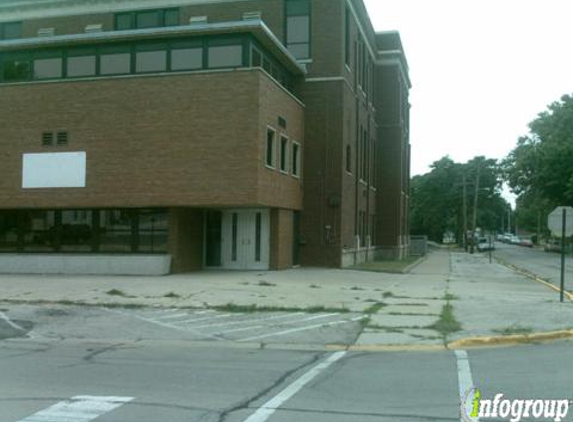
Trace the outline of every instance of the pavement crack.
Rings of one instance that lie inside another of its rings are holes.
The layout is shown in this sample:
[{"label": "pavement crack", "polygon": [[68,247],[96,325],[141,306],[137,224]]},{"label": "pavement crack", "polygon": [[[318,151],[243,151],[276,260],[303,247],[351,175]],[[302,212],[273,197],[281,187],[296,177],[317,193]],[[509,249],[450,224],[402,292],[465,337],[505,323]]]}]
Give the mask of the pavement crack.
[{"label": "pavement crack", "polygon": [[265,388],[255,395],[240,402],[233,406],[228,408],[221,412],[220,411],[218,422],[224,422],[230,414],[244,409],[248,409],[252,403],[263,397],[276,388],[292,375],[297,372],[315,363],[324,356],[324,353],[316,353],[306,362],[286,372],[282,375],[269,386]]}]

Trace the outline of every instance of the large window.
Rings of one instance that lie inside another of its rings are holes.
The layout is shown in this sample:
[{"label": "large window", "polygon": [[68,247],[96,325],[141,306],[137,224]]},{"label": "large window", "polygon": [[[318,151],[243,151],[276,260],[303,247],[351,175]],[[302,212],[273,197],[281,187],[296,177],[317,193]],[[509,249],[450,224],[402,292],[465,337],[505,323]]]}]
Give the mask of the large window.
[{"label": "large window", "polygon": [[115,29],[118,30],[141,29],[159,27],[175,26],[179,25],[179,9],[168,9],[148,10],[129,12],[119,13],[115,15]]},{"label": "large window", "polygon": [[286,173],[288,172],[288,156],[289,152],[288,143],[288,138],[281,136],[280,147],[280,171]]},{"label": "large window", "polygon": [[310,40],[311,34],[311,8],[309,0],[286,0],[286,22],[285,26],[286,40],[286,46],[296,59],[301,59],[310,58],[311,54]]},{"label": "large window", "polygon": [[195,41],[183,41],[172,44],[171,51],[171,70],[175,71],[192,70],[202,69],[204,67],[203,62],[203,43],[200,41]]},{"label": "large window", "polygon": [[22,26],[21,22],[10,22],[6,23],[0,23],[0,40],[4,40],[17,39],[22,37]]},{"label": "large window", "polygon": [[67,67],[66,71],[68,77],[77,77],[96,76],[96,48],[77,48],[68,50],[67,55]]},{"label": "large window", "polygon": [[214,40],[210,41],[208,49],[208,68],[215,68],[238,67],[243,66],[243,49],[242,44],[240,44],[238,40],[226,40],[222,39],[220,40]]},{"label": "large window", "polygon": [[144,44],[136,46],[135,61],[135,69],[137,73],[156,72],[163,72],[167,70],[167,46],[163,43],[158,43],[156,44]]},{"label": "large window", "polygon": [[0,252],[89,253],[97,252],[106,253],[155,253],[166,252],[168,231],[166,210],[157,209],[115,209],[97,210],[81,209],[79,210],[41,210],[19,211],[0,211]]},{"label": "large window", "polygon": [[29,55],[25,53],[15,53],[7,54],[2,57],[2,76],[4,81],[11,82],[27,81],[31,79],[32,71],[31,61]]},{"label": "large window", "polygon": [[125,45],[120,46],[108,46],[103,48],[100,57],[100,75],[107,75],[126,74],[131,72],[131,56],[129,46]]},{"label": "large window", "polygon": [[34,79],[49,79],[60,78],[63,76],[62,55],[62,51],[48,51],[38,55],[37,55],[33,63],[33,75]]}]

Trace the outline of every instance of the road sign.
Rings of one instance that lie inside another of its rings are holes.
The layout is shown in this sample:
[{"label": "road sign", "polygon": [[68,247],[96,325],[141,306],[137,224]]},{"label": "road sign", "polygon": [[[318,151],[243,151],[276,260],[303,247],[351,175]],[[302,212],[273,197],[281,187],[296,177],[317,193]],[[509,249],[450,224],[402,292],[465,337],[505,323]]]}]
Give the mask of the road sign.
[{"label": "road sign", "polygon": [[565,236],[573,236],[573,207],[557,207],[554,211],[549,214],[548,221],[548,227],[552,232],[554,236],[561,237],[563,230],[563,210],[567,211],[566,212],[566,219]]}]

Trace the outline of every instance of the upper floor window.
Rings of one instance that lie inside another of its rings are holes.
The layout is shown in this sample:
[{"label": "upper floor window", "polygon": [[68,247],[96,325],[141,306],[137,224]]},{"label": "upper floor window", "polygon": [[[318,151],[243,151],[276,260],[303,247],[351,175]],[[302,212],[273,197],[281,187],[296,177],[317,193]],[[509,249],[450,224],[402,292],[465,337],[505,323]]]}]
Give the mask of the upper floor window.
[{"label": "upper floor window", "polygon": [[115,15],[115,29],[118,30],[141,29],[159,27],[175,26],[179,25],[179,9],[175,8],[176,9],[167,9],[147,10],[119,13]]},{"label": "upper floor window", "polygon": [[305,59],[310,58],[311,54],[310,41],[311,31],[310,0],[286,0],[286,9],[285,13],[286,17],[285,31],[286,35],[286,46],[293,56],[298,59]]},{"label": "upper floor window", "polygon": [[21,22],[9,22],[7,23],[0,23],[0,40],[18,39],[22,37],[22,26]]},{"label": "upper floor window", "polygon": [[345,12],[345,64],[349,66],[350,66],[351,50],[350,52],[351,46],[351,36],[350,31],[351,13],[348,7],[346,7]]}]

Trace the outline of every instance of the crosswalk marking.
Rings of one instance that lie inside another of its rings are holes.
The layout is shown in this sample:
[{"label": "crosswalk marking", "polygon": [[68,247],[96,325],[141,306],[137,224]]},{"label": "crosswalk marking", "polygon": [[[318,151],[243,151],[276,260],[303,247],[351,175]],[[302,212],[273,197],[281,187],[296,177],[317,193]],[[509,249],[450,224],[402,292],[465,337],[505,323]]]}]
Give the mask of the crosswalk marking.
[{"label": "crosswalk marking", "polygon": [[60,402],[50,407],[18,421],[19,422],[87,422],[97,418],[106,413],[116,409],[133,400],[133,397],[114,397],[92,396],[75,396],[68,400]]}]

